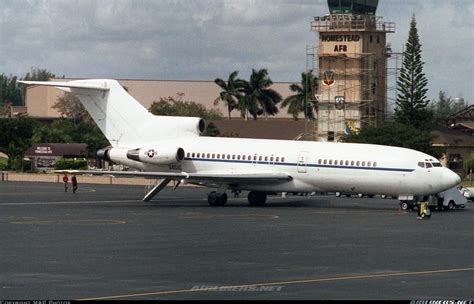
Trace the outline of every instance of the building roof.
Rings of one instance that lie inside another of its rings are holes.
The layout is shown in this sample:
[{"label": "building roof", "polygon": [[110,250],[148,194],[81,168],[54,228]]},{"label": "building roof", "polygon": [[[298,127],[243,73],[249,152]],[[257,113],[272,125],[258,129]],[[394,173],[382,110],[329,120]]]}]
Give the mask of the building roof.
[{"label": "building roof", "polygon": [[474,122],[474,105],[471,105],[451,115],[446,118],[448,125],[455,124],[460,122],[464,122],[468,121],[470,122]]},{"label": "building roof", "polygon": [[258,120],[252,120],[254,119],[246,120],[242,119],[222,120],[211,121],[219,130],[221,136],[245,138],[270,139],[292,140],[305,131],[305,120],[303,119],[296,121],[288,119],[271,119],[265,120],[263,117]]},{"label": "building roof", "polygon": [[431,134],[433,137],[433,146],[439,146],[462,147],[474,147],[474,136],[468,133],[460,131],[461,130],[456,130],[441,126],[433,126],[432,129]]},{"label": "building roof", "polygon": [[25,152],[25,156],[28,157],[51,156],[54,157],[62,157],[66,156],[73,157],[83,156],[85,153],[88,144],[82,143],[75,143],[71,144],[59,143],[40,143],[32,146]]},{"label": "building roof", "polygon": [[[120,84],[128,89],[128,93],[148,109],[154,101],[158,101],[162,98],[171,97],[185,101],[193,101],[203,105],[209,110],[211,109],[220,111],[224,117],[228,116],[227,107],[223,101],[215,102],[221,91],[220,87],[212,80],[207,81],[187,80],[158,80],[116,79]],[[54,87],[36,86],[28,86],[26,93],[26,104],[29,117],[53,118],[57,118],[61,116],[57,109],[52,108],[60,96],[65,93]],[[279,93],[285,98],[294,94],[289,88],[291,84],[295,83],[299,84],[299,81],[295,82],[276,82],[270,87]],[[280,109],[280,112],[273,117],[280,118],[292,118],[291,114],[287,113],[287,109]],[[231,112],[231,117],[240,118],[240,112],[236,110]],[[65,79],[53,79],[50,81],[61,81],[80,80],[77,78],[69,78]]]}]

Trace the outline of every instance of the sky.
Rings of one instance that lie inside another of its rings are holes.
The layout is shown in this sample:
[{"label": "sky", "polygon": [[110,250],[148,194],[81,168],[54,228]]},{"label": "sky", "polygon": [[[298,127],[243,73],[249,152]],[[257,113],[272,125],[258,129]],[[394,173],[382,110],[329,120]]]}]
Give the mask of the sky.
[{"label": "sky", "polygon": [[[0,0],[0,74],[23,76],[33,67],[46,69],[59,76],[87,78],[190,80],[213,80],[217,78],[227,78],[232,71],[238,70],[241,78],[248,79],[252,70],[266,68],[274,82],[299,82],[302,73],[306,68],[306,45],[316,45],[316,34],[310,31],[310,23],[313,17],[328,14],[327,1],[319,0],[111,0]],[[385,22],[396,22],[396,32],[387,36],[394,52],[402,52],[407,39],[411,16],[415,14],[422,47],[422,59],[425,63],[424,71],[429,81],[428,99],[436,99],[440,90],[453,97],[462,97],[474,105],[473,37],[474,0],[380,0],[377,13]]]}]

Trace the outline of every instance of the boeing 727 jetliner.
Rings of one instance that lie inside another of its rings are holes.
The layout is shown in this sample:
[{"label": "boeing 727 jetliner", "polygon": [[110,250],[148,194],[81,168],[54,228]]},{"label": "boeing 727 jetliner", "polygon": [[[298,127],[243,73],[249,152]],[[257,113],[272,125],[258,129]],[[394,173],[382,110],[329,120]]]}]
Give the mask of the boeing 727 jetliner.
[{"label": "boeing 727 jetliner", "polygon": [[143,201],[149,201],[172,180],[207,186],[218,189],[208,194],[208,203],[213,206],[221,206],[227,203],[226,191],[249,190],[248,200],[251,205],[264,205],[268,193],[285,192],[322,192],[337,191],[347,193],[386,194],[409,200],[416,196],[433,194],[456,186],[460,181],[459,176],[439,163],[434,157],[417,151],[404,148],[365,144],[226,138],[200,136],[205,129],[205,123],[201,118],[158,116],[152,114],[124,90],[116,80],[93,79],[62,82],[44,82],[22,81],[29,85],[53,86],[77,96],[110,143],[110,147],[101,150],[97,153],[104,159],[140,170],[136,172],[122,171],[81,171],[87,173],[138,176],[161,179],[160,183],[144,196]]}]

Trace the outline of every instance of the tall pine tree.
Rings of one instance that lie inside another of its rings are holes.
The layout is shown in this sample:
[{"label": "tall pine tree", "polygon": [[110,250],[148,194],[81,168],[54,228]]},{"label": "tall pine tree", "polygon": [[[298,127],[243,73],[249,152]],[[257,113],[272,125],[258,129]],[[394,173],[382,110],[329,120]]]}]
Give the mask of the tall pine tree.
[{"label": "tall pine tree", "polygon": [[413,15],[410,26],[409,36],[404,53],[403,63],[400,75],[397,81],[397,98],[395,110],[395,118],[397,122],[423,128],[432,119],[432,113],[428,107],[429,101],[426,96],[428,82],[423,71],[423,67],[424,63],[421,59],[421,46],[416,25],[415,15]]}]

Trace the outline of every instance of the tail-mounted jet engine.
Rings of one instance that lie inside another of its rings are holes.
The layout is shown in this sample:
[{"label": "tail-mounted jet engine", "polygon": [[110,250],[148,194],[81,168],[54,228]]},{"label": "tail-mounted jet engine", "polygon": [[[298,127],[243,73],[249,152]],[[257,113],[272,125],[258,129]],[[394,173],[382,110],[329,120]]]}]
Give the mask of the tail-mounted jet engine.
[{"label": "tail-mounted jet engine", "polygon": [[185,151],[181,148],[171,148],[166,147],[157,149],[153,148],[140,148],[136,149],[128,150],[126,154],[127,158],[133,160],[152,164],[161,165],[165,165],[174,163],[179,162],[183,160],[185,156]]},{"label": "tail-mounted jet engine", "polygon": [[111,147],[108,147],[101,149],[97,151],[97,156],[100,160],[111,161],[110,156],[110,150],[113,148]]}]

